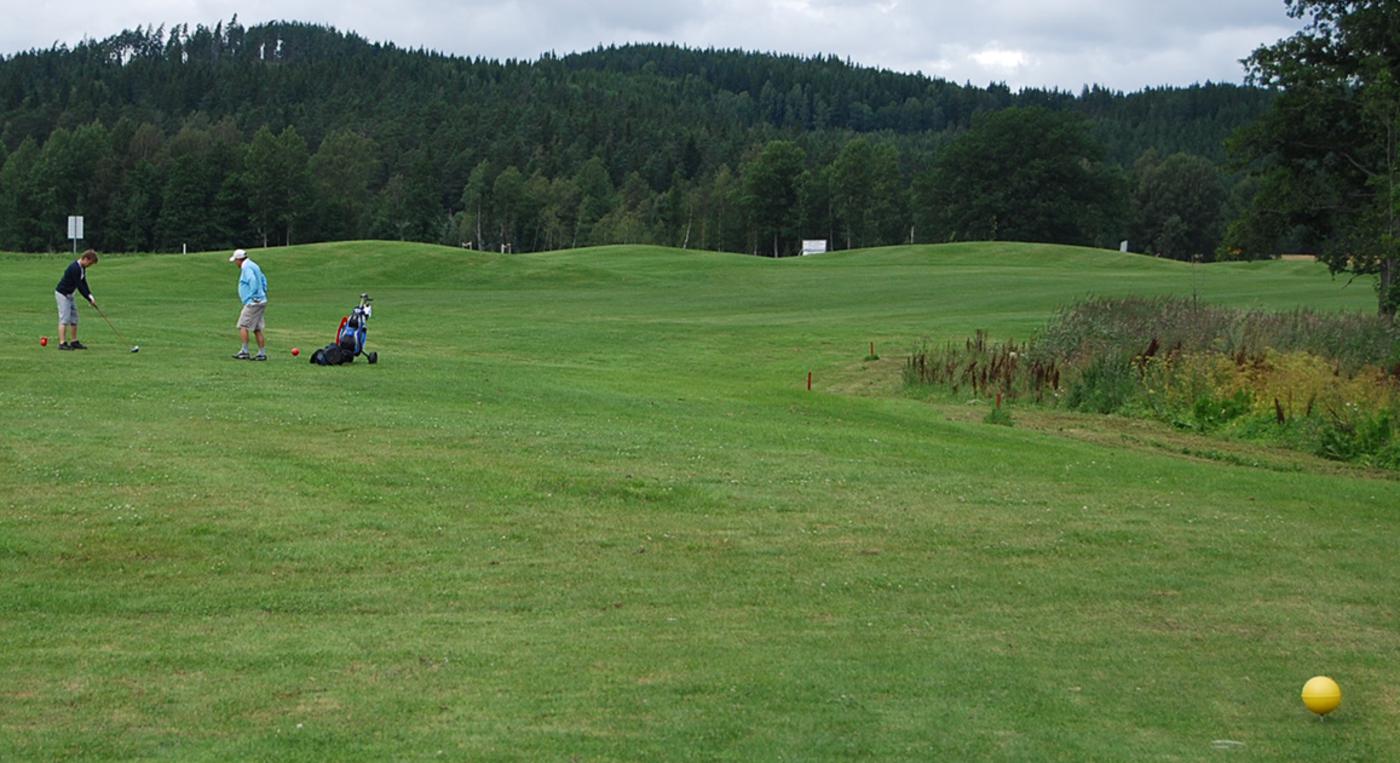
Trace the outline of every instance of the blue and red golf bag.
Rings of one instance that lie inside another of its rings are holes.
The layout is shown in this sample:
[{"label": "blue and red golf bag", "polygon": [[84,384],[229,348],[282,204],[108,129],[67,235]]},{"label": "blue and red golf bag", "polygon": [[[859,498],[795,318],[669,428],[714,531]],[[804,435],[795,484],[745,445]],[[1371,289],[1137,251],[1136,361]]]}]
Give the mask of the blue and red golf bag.
[{"label": "blue and red golf bag", "polygon": [[359,305],[353,308],[350,315],[343,317],[336,333],[336,339],[332,344],[313,353],[310,363],[322,365],[338,365],[352,362],[356,356],[364,355],[370,364],[377,364],[378,356],[377,352],[365,352],[364,348],[367,336],[367,323],[372,314],[372,298],[362,292]]}]

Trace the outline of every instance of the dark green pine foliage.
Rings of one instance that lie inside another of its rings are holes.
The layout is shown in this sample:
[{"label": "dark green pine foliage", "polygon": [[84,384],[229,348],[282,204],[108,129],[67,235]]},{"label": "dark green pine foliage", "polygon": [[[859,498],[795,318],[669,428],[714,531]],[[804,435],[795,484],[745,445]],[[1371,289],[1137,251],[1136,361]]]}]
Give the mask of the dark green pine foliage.
[{"label": "dark green pine foliage", "polygon": [[[1181,150],[1218,162],[1225,136],[1267,109],[1273,96],[1262,89],[1213,84],[1132,92],[986,89],[861,66],[831,56],[803,57],[632,44],[530,61],[489,61],[405,49],[306,23],[275,23],[246,27],[234,20],[214,26],[137,27],[103,39],[0,57],[0,249],[54,250],[66,247],[61,215],[84,214],[97,249],[191,249],[378,237],[518,251],[628,241],[782,255],[794,253],[799,238],[827,238],[836,249],[971,235],[936,225],[925,195],[910,191],[948,147],[985,115],[1018,106],[1083,117],[1095,157],[1128,168],[1148,149],[1166,157]],[[1054,236],[1092,244],[1094,226],[1077,225]]]},{"label": "dark green pine foliage", "polygon": [[327,135],[310,161],[308,180],[314,207],[310,217],[316,227],[309,232],[309,236],[329,240],[348,240],[363,236],[374,199],[373,190],[380,171],[380,162],[373,141],[349,129],[339,129]]},{"label": "dark green pine foliage", "polygon": [[58,227],[58,221],[46,221],[43,206],[46,190],[41,180],[39,171],[41,150],[37,141],[27,137],[7,158],[5,165],[0,171],[0,248],[35,251],[54,247],[54,242],[62,242],[67,231],[49,231],[48,227]]},{"label": "dark green pine foliage", "polygon": [[107,234],[104,238],[107,248],[118,251],[151,251],[155,245],[155,222],[160,214],[163,190],[160,172],[150,161],[143,160],[125,173],[111,209]]}]

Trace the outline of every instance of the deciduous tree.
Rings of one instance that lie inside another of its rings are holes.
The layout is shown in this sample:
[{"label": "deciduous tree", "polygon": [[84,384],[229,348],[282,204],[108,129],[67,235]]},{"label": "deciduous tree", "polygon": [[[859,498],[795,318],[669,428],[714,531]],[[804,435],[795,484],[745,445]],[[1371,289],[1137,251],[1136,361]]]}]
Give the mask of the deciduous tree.
[{"label": "deciduous tree", "polygon": [[1237,154],[1263,182],[1259,197],[1269,202],[1253,206],[1250,217],[1273,217],[1274,225],[1234,225],[1239,247],[1242,231],[1255,233],[1254,246],[1268,245],[1256,237],[1263,230],[1282,231],[1295,224],[1309,232],[1318,254],[1333,272],[1376,276],[1379,313],[1394,318],[1400,302],[1400,126],[1400,5],[1390,0],[1286,0],[1288,15],[1305,20],[1305,27],[1295,35],[1256,50],[1245,62],[1251,81],[1281,90],[1270,112],[1238,134],[1233,144]]},{"label": "deciduous tree", "polygon": [[1086,245],[1101,242],[1121,202],[1113,175],[1101,162],[1102,149],[1090,136],[1086,125],[1079,117],[1040,108],[1012,108],[984,115],[973,128],[942,150],[929,174],[921,182],[918,203],[935,240],[1013,240]]},{"label": "deciduous tree", "polygon": [[792,141],[776,140],[769,142],[744,168],[745,204],[749,210],[758,240],[771,243],[772,257],[781,257],[795,236],[800,212],[798,205],[798,180],[803,170],[806,153]]},{"label": "deciduous tree", "polygon": [[1134,229],[1131,238],[1140,242],[1150,253],[1175,259],[1211,258],[1221,236],[1222,212],[1226,199],[1225,186],[1215,165],[1202,157],[1179,153],[1160,161],[1140,161],[1137,167],[1133,197]]}]

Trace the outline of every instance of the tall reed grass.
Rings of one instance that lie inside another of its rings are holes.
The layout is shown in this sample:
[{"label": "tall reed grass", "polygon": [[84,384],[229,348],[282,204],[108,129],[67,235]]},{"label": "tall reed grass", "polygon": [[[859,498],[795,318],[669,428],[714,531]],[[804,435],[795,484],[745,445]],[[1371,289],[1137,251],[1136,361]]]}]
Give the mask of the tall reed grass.
[{"label": "tall reed grass", "polygon": [[1199,431],[1218,431],[1277,442],[1332,458],[1400,468],[1400,327],[1376,316],[1347,313],[1245,311],[1180,299],[1096,298],[1076,303],[1059,312],[1038,335],[1026,343],[992,342],[982,331],[964,342],[916,349],[905,366],[906,384],[942,386],[955,394],[1064,406],[1081,411],[1147,416]]}]

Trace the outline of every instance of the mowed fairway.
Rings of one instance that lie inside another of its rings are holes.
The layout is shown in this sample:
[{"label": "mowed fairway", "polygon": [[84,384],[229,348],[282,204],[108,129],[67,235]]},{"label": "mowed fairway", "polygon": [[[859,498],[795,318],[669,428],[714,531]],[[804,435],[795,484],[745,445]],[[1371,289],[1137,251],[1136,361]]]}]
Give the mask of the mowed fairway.
[{"label": "mowed fairway", "polygon": [[[1191,266],[1108,252],[1011,244],[902,248],[782,261],[637,247],[503,257],[421,245],[355,243],[252,252],[270,279],[270,363],[235,362],[236,268],[222,255],[107,257],[89,273],[96,297],[141,353],[132,355],[91,310],[80,306],[85,354],[38,347],[56,332],[52,290],[68,257],[0,257],[0,759],[117,758],[184,760],[1202,760],[1376,760],[1400,758],[1400,481],[1302,458],[1298,469],[1256,468],[1191,457],[1126,438],[985,425],[962,404],[913,399],[899,388],[900,359],[921,339],[958,340],[979,328],[1023,340],[1065,302],[1092,294],[1178,294],[1238,305],[1373,310],[1370,285],[1333,280],[1315,263]],[[368,344],[382,353],[379,366],[310,367],[304,354],[325,343],[362,290],[376,298]],[[1344,703],[1326,722],[1312,719],[1298,699],[1304,681],[1323,673],[1342,684]],[[1076,428],[1111,427],[1111,420],[1083,416]],[[863,362],[872,340],[883,360]]]}]

